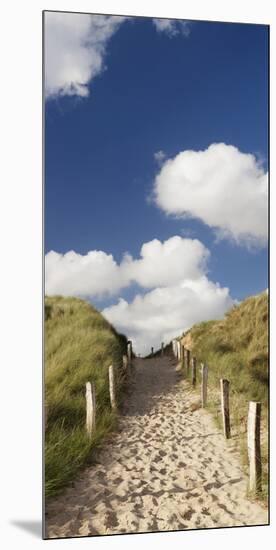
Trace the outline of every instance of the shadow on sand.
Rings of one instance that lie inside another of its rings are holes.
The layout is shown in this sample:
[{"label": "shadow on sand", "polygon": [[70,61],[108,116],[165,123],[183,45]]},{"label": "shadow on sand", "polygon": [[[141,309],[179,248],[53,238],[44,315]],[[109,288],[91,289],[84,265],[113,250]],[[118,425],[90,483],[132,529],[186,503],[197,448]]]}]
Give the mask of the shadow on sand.
[{"label": "shadow on sand", "polygon": [[175,370],[177,363],[173,357],[163,357],[165,358],[141,359],[137,358],[133,362],[129,375],[130,386],[129,390],[129,398],[126,403],[122,408],[121,413],[124,416],[143,416],[147,414],[154,413],[154,408],[159,398],[169,393],[173,392],[173,387],[177,391],[176,385],[182,375]]}]

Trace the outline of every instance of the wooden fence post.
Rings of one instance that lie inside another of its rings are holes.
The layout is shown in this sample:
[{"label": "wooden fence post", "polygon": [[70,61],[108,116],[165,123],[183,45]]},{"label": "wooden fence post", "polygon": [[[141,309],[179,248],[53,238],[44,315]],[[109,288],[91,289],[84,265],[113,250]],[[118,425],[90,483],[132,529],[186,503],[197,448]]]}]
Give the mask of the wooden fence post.
[{"label": "wooden fence post", "polygon": [[109,368],[109,386],[110,396],[111,408],[114,410],[116,410],[117,406],[116,401],[115,386],[115,382],[114,369],[113,365],[110,365]]},{"label": "wooden fence post", "polygon": [[184,347],[182,343],[180,345],[180,358],[181,366],[183,369],[184,363]]},{"label": "wooden fence post", "polygon": [[128,359],[127,355],[123,355],[122,359],[123,369],[123,373],[126,374],[127,374],[128,366]]},{"label": "wooden fence post", "polygon": [[96,426],[96,406],[95,391],[95,387],[94,383],[87,382],[86,385],[86,427],[88,435],[91,438]]},{"label": "wooden fence post", "polygon": [[151,357],[153,357],[154,348],[152,346],[151,349]]},{"label": "wooden fence post", "polygon": [[164,344],[162,341],[161,346],[161,356],[165,355],[164,354]]},{"label": "wooden fence post", "polygon": [[184,369],[184,373],[185,373],[186,365],[186,349],[183,343],[182,356],[182,365]]},{"label": "wooden fence post", "polygon": [[196,358],[194,357],[192,357],[192,361],[191,365],[192,369],[192,384],[194,388],[196,385]]},{"label": "wooden fence post", "polygon": [[226,379],[220,379],[221,399],[221,406],[223,422],[224,434],[226,439],[229,439],[231,436],[230,417],[229,402],[229,381]]},{"label": "wooden fence post", "polygon": [[207,389],[208,371],[208,367],[206,364],[202,364],[201,367],[201,373],[202,377],[201,384],[201,396],[202,408],[204,408],[206,406],[207,402]]},{"label": "wooden fence post", "polygon": [[131,365],[132,355],[132,344],[130,340],[127,345],[127,350],[128,364]]},{"label": "wooden fence post", "polygon": [[249,401],[248,422],[248,447],[249,469],[249,491],[255,494],[261,493],[262,485],[262,478],[261,455],[260,429],[261,417],[261,403],[257,402]]},{"label": "wooden fence post", "polygon": [[188,349],[186,349],[186,365],[187,377],[188,377],[190,369],[190,350]]},{"label": "wooden fence post", "polygon": [[181,342],[179,341],[177,341],[177,356],[179,362],[181,359]]},{"label": "wooden fence post", "polygon": [[177,356],[177,343],[175,339],[173,341],[173,352],[175,359]]}]

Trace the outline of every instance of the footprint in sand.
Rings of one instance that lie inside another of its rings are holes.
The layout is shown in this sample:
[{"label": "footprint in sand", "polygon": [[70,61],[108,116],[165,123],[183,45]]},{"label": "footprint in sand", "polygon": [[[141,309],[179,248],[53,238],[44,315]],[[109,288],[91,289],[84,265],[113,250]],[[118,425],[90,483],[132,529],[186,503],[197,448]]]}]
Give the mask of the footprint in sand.
[{"label": "footprint in sand", "polygon": [[195,510],[191,508],[190,508],[183,514],[180,515],[182,516],[184,520],[190,520],[195,512]]},{"label": "footprint in sand", "polygon": [[108,511],[105,516],[105,527],[108,528],[117,527],[119,524],[116,513],[114,512]]},{"label": "footprint in sand", "polygon": [[237,453],[233,453],[207,412],[200,409],[190,410],[199,403],[198,390],[191,392],[189,384],[177,375],[174,362],[165,357],[147,360],[135,359],[135,380],[124,407],[124,415],[119,420],[119,432],[107,441],[97,455],[98,466],[89,466],[71,488],[67,489],[59,496],[46,502],[46,530],[49,538],[120,533],[130,533],[211,527],[268,524],[268,511],[257,503],[247,500],[245,493],[247,481],[241,469]]}]

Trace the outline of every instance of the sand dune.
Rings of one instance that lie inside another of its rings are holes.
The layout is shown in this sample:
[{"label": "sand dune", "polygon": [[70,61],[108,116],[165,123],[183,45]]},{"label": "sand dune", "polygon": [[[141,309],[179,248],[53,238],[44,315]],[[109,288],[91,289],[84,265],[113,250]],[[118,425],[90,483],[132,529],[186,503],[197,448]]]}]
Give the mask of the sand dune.
[{"label": "sand dune", "polygon": [[46,533],[49,538],[105,534],[132,533],[246,525],[267,524],[268,520],[267,510],[261,505],[246,498],[247,479],[242,470],[239,458],[232,441],[226,441],[207,412],[197,407],[199,392],[194,392],[177,371],[175,362],[167,357],[160,359],[136,360],[133,368],[131,390],[127,405],[121,414],[118,432],[104,445],[97,458],[97,464],[84,470],[76,482],[59,497],[48,502],[46,510]]}]

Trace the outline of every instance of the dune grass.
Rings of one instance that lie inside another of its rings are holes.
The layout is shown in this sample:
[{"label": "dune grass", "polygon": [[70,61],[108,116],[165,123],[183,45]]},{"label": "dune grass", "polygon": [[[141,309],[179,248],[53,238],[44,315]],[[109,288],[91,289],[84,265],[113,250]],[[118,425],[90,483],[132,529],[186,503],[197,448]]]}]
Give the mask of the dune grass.
[{"label": "dune grass", "polygon": [[[66,298],[58,297],[46,297],[45,304],[45,403],[47,410],[47,428],[45,436],[45,497],[55,495],[74,478],[79,469],[92,459],[92,451],[102,440],[105,435],[116,426],[116,417],[110,407],[108,376],[108,366],[114,364],[116,375],[116,390],[118,402],[121,398],[124,380],[121,368],[122,355],[126,353],[127,343],[125,336],[119,334],[97,310],[89,304],[76,298]],[[96,389],[96,430],[91,441],[87,437],[85,427],[86,412],[85,385],[86,381],[94,381]]]},{"label": "dune grass", "polygon": [[244,466],[247,468],[247,448],[246,443],[248,404],[249,400],[262,402],[262,431],[261,435],[262,445],[263,487],[262,498],[267,499],[268,487],[268,391],[269,382],[268,359],[268,298],[266,292],[249,298],[230,310],[222,321],[209,321],[193,326],[191,330],[187,331],[182,339],[183,344],[192,350],[192,354],[197,358],[198,370],[201,362],[208,364],[208,407],[213,414],[218,424],[222,428],[219,385],[220,378],[227,378],[230,382],[230,406],[232,433],[240,449]]}]

